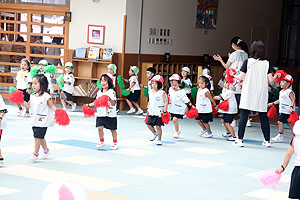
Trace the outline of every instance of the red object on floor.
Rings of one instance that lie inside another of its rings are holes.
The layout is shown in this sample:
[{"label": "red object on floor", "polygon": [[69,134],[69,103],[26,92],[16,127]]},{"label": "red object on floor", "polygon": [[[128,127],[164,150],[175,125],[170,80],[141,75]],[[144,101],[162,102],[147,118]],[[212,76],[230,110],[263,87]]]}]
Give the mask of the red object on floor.
[{"label": "red object on floor", "polygon": [[69,117],[66,111],[62,109],[56,109],[55,114],[55,123],[56,123],[62,126],[66,126],[69,125],[70,121]]},{"label": "red object on floor", "polygon": [[162,122],[167,125],[169,123],[170,119],[170,113],[168,112],[167,111],[165,115],[162,114],[164,113],[161,113]]},{"label": "red object on floor", "polygon": [[149,114],[149,113],[148,111],[144,121],[146,124]]},{"label": "red object on floor", "polygon": [[194,118],[198,116],[198,111],[194,106],[186,113],[186,117],[189,118]]},{"label": "red object on floor", "polygon": [[290,114],[290,116],[287,121],[290,123],[294,124],[295,122],[299,120],[299,115],[294,111],[293,110]]},{"label": "red object on floor", "polygon": [[90,117],[94,117],[95,113],[95,110],[94,109],[89,107],[85,104],[84,106],[83,104],[82,110],[84,114],[85,119],[86,118]]},{"label": "red object on floor", "polygon": [[9,101],[14,103],[17,104],[22,104],[24,101],[24,97],[23,92],[19,90],[15,90],[15,91],[10,94],[9,93],[8,99]]},{"label": "red object on floor", "polygon": [[100,96],[102,97],[97,98],[94,102],[94,106],[97,108],[102,107],[111,108],[109,104],[109,96],[105,95]]},{"label": "red object on floor", "polygon": [[226,101],[221,101],[223,102],[219,103],[217,107],[220,109],[225,110],[223,111],[228,111],[229,107],[229,103],[228,100],[224,100]]},{"label": "red object on floor", "polygon": [[275,106],[272,106],[269,110],[267,114],[268,117],[271,118],[276,118],[277,116],[277,110]]}]

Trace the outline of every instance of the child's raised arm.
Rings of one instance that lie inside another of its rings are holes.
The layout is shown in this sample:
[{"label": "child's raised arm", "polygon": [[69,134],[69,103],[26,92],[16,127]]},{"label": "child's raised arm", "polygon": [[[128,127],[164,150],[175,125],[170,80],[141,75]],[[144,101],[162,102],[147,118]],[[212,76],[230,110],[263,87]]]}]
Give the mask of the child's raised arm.
[{"label": "child's raised arm", "polygon": [[294,140],[292,140],[291,144],[284,158],[283,165],[282,163],[281,167],[278,168],[274,171],[277,173],[282,173],[288,165],[291,158],[294,152]]}]

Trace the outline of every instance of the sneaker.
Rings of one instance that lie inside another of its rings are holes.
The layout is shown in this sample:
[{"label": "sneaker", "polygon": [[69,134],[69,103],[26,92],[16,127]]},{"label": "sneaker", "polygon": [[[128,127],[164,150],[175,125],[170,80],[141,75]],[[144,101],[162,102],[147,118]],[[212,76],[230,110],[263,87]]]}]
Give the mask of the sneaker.
[{"label": "sneaker", "polygon": [[232,137],[233,136],[229,133],[225,133],[221,135],[226,138],[228,137]]},{"label": "sneaker", "polygon": [[264,141],[263,140],[262,145],[269,148],[271,147],[271,143],[268,141]]},{"label": "sneaker", "polygon": [[127,113],[128,114],[134,113],[135,112],[135,108],[131,108]]},{"label": "sneaker", "polygon": [[4,166],[4,161],[3,157],[0,161],[0,167],[3,166]]},{"label": "sneaker", "polygon": [[23,107],[20,111],[20,108],[17,115],[17,117],[20,117],[21,116],[23,112]]},{"label": "sneaker", "polygon": [[277,136],[272,138],[272,141],[277,142],[279,143],[284,141],[284,136],[283,138],[282,134],[278,133]]},{"label": "sneaker", "polygon": [[157,137],[157,133],[155,133],[157,132],[153,133],[150,139],[150,141],[154,141]]},{"label": "sneaker", "polygon": [[157,140],[156,145],[161,146],[163,144],[161,140]]},{"label": "sneaker", "polygon": [[117,115],[120,111],[118,108],[116,111]]},{"label": "sneaker", "polygon": [[31,155],[30,160],[34,161],[33,162],[37,160],[38,160],[38,154],[32,154],[32,157]]},{"label": "sneaker", "polygon": [[25,118],[30,118],[30,113],[28,112],[24,112],[26,113],[22,116]]},{"label": "sneaker", "polygon": [[110,149],[111,150],[117,150],[117,147],[118,149],[117,143],[113,143],[113,144]]},{"label": "sneaker", "polygon": [[96,147],[98,149],[102,148],[106,145],[102,142],[101,142],[97,144]]},{"label": "sneaker", "polygon": [[179,136],[181,132],[181,131],[176,132],[176,130],[173,136],[173,138],[177,139],[178,137],[179,139]]},{"label": "sneaker", "polygon": [[44,159],[45,159],[50,155],[49,148],[48,150],[43,152],[42,157]]},{"label": "sneaker", "polygon": [[208,138],[214,137],[213,136],[213,134],[211,132],[210,134],[207,132],[203,134],[202,133],[201,137]]},{"label": "sneaker", "polygon": [[143,114],[143,110],[142,109],[138,110],[135,114],[139,115],[142,114]]},{"label": "sneaker", "polygon": [[241,147],[244,147],[243,141],[242,141],[238,139],[237,139],[233,142],[232,143],[233,145]]},{"label": "sneaker", "polygon": [[233,120],[231,124],[232,127],[236,127],[237,125],[237,120]]},{"label": "sneaker", "polygon": [[249,127],[253,126],[251,125],[251,121],[248,119],[246,126]]},{"label": "sneaker", "polygon": [[71,110],[72,112],[75,111],[77,104],[75,103],[72,104],[72,109]]},{"label": "sneaker", "polygon": [[225,140],[230,141],[235,141],[237,139],[235,138],[231,136],[232,137],[229,137]]},{"label": "sneaker", "polygon": [[199,132],[198,135],[201,136],[207,132],[206,129],[204,132],[203,130]]}]

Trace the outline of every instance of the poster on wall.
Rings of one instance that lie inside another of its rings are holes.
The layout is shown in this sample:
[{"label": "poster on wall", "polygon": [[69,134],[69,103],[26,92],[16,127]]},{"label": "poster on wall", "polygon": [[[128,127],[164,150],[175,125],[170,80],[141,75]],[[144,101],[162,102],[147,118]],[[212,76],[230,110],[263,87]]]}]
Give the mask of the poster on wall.
[{"label": "poster on wall", "polygon": [[91,44],[95,44],[104,45],[105,31],[105,26],[95,25],[88,25],[88,32],[87,43]]},{"label": "poster on wall", "polygon": [[218,4],[218,0],[197,0],[197,11],[196,24],[196,28],[212,29],[216,29],[217,17]]}]

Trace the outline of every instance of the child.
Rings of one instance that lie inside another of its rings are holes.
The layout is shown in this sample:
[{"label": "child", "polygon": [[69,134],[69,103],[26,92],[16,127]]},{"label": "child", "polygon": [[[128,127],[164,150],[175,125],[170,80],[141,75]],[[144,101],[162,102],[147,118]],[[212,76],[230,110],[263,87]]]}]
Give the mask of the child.
[{"label": "child", "polygon": [[77,104],[73,102],[72,101],[72,94],[74,91],[74,84],[75,80],[73,74],[73,65],[71,62],[67,62],[65,65],[65,70],[64,79],[62,82],[64,83],[64,87],[62,88],[61,97],[61,102],[63,106],[63,109],[66,110],[66,103],[67,103],[72,106],[72,107],[71,111],[75,111]]},{"label": "child", "polygon": [[201,74],[199,78],[199,88],[197,94],[196,103],[196,107],[198,110],[198,116],[195,118],[197,123],[201,126],[202,130],[199,134],[202,137],[209,138],[213,137],[212,130],[211,132],[210,126],[208,123],[213,121],[212,111],[212,107],[211,103],[217,110],[217,106],[210,92],[210,78],[211,77],[206,74]]},{"label": "child", "polygon": [[295,166],[292,173],[291,178],[289,193],[289,198],[296,199],[300,199],[300,121],[297,121],[294,126],[293,131],[295,135],[291,142],[288,150],[284,158],[283,164],[278,168],[274,171],[277,173],[282,173],[288,165],[291,158],[294,153],[295,159]]},{"label": "child", "polygon": [[145,86],[142,84],[140,84],[140,87],[143,88],[147,88],[149,93],[151,89],[151,83],[152,79],[155,75],[156,74],[156,70],[152,67],[150,67],[146,69],[146,77],[148,78],[148,82],[147,86]]},{"label": "child", "polygon": [[[5,114],[7,113],[7,109],[5,108],[5,104],[1,95],[0,96],[0,142],[1,142],[1,138],[3,131],[3,129],[5,129],[7,125],[6,121],[6,117]],[[4,165],[4,160],[1,152],[1,148],[0,149],[0,166]],[[1,146],[1,145],[0,143],[0,148]]]},{"label": "child", "polygon": [[[29,102],[31,91],[32,78],[29,72],[30,72],[30,61],[24,58],[21,60],[21,64],[20,66],[21,70],[17,72],[16,79],[17,82],[16,87],[19,90],[23,92],[24,98],[24,105],[26,109],[26,111],[23,117],[28,118],[26,117],[30,117],[29,110]],[[17,104],[17,105],[19,109],[17,116],[19,117],[22,115],[23,109],[21,105],[19,104]]]},{"label": "child", "polygon": [[[161,114],[162,113],[165,115],[167,111],[168,103],[167,97],[164,91],[162,90],[163,86],[163,78],[159,75],[155,75],[152,79],[151,85],[152,89],[149,93],[148,111],[149,115],[147,120],[146,123],[148,128],[153,134],[151,138],[150,137],[150,141],[154,141],[158,136],[157,144],[156,142],[157,145],[162,145],[162,140],[161,142],[162,135],[162,131],[161,126],[165,126],[164,125],[162,121]],[[156,131],[154,127],[154,126],[156,126]]]},{"label": "child", "polygon": [[225,78],[224,81],[224,87],[221,94],[218,96],[213,97],[214,100],[219,100],[223,101],[228,100],[229,106],[228,112],[219,108],[219,113],[223,113],[222,119],[221,120],[226,130],[226,133],[221,135],[226,138],[227,138],[227,141],[235,141],[236,137],[233,127],[232,128],[231,124],[237,112],[237,104],[235,96],[233,91],[229,89],[229,84]]},{"label": "child", "polygon": [[130,87],[126,90],[131,92],[129,96],[127,97],[126,101],[130,108],[130,110],[126,113],[129,114],[134,113],[135,111],[135,107],[134,109],[133,105],[137,107],[138,111],[137,110],[136,114],[143,114],[143,110],[140,107],[138,103],[138,102],[140,95],[140,86],[139,86],[137,74],[138,74],[139,70],[137,66],[130,66],[129,73],[130,78],[129,79],[124,79],[124,81],[129,82]]},{"label": "child", "polygon": [[183,117],[186,111],[187,106],[186,105],[192,106],[191,102],[186,93],[185,90],[182,90],[182,87],[185,87],[180,85],[181,81],[181,77],[177,74],[173,74],[169,79],[171,84],[171,88],[170,86],[169,91],[170,100],[169,109],[171,116],[171,120],[173,120],[175,131],[173,138],[178,138],[181,132],[179,129],[178,119],[183,119]]},{"label": "child", "polygon": [[295,106],[295,95],[291,88],[293,81],[292,76],[290,75],[286,75],[284,79],[280,82],[280,86],[282,89],[279,94],[279,99],[273,102],[268,104],[268,107],[278,104],[279,104],[279,120],[278,118],[279,131],[276,137],[272,138],[272,141],[277,142],[283,142],[284,140],[283,134],[284,130],[284,123],[288,123],[287,124],[291,129],[292,131],[294,125],[290,123],[286,120],[289,118],[291,112],[294,110]]},{"label": "child", "polygon": [[43,153],[42,158],[46,159],[49,155],[49,150],[47,146],[46,140],[44,138],[48,127],[53,126],[54,124],[54,113],[56,109],[51,99],[51,96],[47,93],[48,87],[48,82],[47,77],[42,74],[36,74],[33,78],[32,82],[32,86],[34,93],[30,97],[30,106],[32,114],[31,123],[34,135],[35,143],[35,147],[34,152],[30,159],[34,161],[38,159],[40,146],[44,149]]},{"label": "child", "polygon": [[51,73],[45,73],[43,70],[44,67],[48,66],[48,61],[44,59],[42,60],[40,60],[38,64],[39,65],[39,69],[38,74],[43,74],[47,77],[48,83],[48,89],[50,93],[53,93],[54,88],[53,87],[51,81],[51,79],[55,76]]},{"label": "child", "polygon": [[[114,90],[113,89],[113,78],[111,74],[107,73],[108,74],[103,74],[100,78],[102,89],[98,91],[97,96],[97,98],[102,97],[100,96],[105,95],[109,96],[109,104],[111,108],[110,109],[105,107],[103,107],[97,108],[97,112],[96,127],[98,128],[98,132],[100,140],[100,143],[96,144],[96,148],[100,149],[104,147],[105,146],[104,141],[104,134],[103,129],[105,128],[110,130],[112,134],[113,138],[113,145],[111,146],[111,150],[117,150],[118,146],[117,145],[117,127],[116,106],[116,94]],[[94,106],[94,103],[91,103],[87,105],[90,107]]]},{"label": "child", "polygon": [[190,70],[189,68],[185,66],[185,68],[184,66],[181,70],[181,74],[182,80],[181,82],[186,84],[189,86],[185,88],[184,87],[184,91],[185,91],[188,98],[191,99],[191,91],[192,83],[189,77],[190,75]]},{"label": "child", "polygon": [[218,88],[221,93],[222,93],[222,92],[224,85],[225,78],[226,74],[226,70],[224,68],[223,73],[223,75],[221,79],[219,80],[218,84]]},{"label": "child", "polygon": [[113,76],[111,76],[113,79],[113,85],[115,89],[116,84],[116,80],[117,66],[114,64],[109,64],[108,66],[107,64],[108,72],[109,73]]}]

